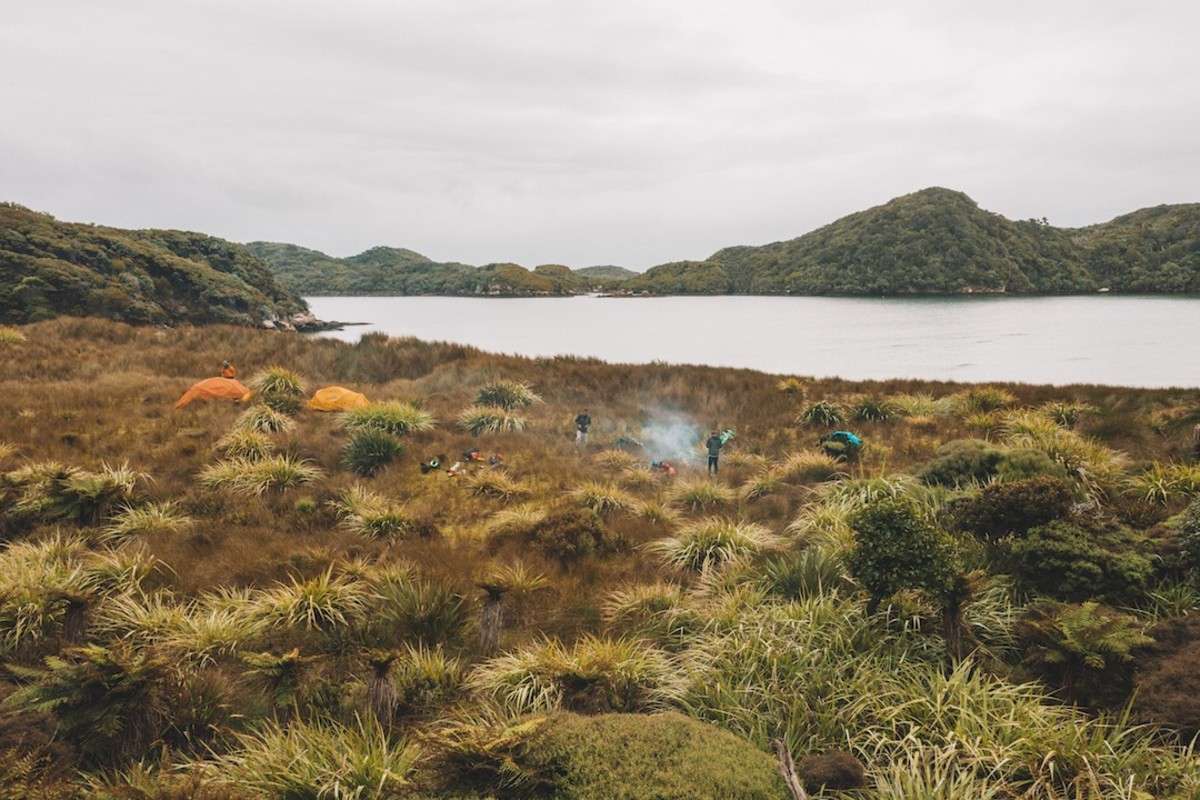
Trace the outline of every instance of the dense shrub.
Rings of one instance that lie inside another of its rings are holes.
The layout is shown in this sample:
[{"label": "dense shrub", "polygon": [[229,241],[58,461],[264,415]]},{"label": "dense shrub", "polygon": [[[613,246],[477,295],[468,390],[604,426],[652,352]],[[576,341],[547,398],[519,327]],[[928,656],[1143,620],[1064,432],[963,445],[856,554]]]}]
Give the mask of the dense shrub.
[{"label": "dense shrub", "polygon": [[871,594],[867,612],[872,613],[882,600],[903,589],[921,589],[940,595],[948,590],[956,568],[952,542],[944,532],[922,514],[913,502],[903,497],[881,499],[866,506],[851,516],[849,523],[854,535],[854,545],[850,553],[849,566],[853,575]]},{"label": "dense shrub", "polygon": [[1178,732],[1185,741],[1200,734],[1200,615],[1191,614],[1164,621],[1147,631],[1156,642],[1138,662],[1134,712],[1141,721],[1165,726]]},{"label": "dense shrub", "polygon": [[1181,565],[1188,571],[1194,583],[1200,588],[1200,497],[1196,497],[1188,507],[1182,517],[1179,527],[1179,541]]},{"label": "dense shrub", "polygon": [[807,755],[798,762],[797,771],[807,791],[816,793],[825,790],[847,790],[864,788],[866,784],[866,774],[862,763],[852,754],[843,750],[833,750],[826,753]]},{"label": "dense shrub", "polygon": [[950,441],[937,449],[934,459],[920,468],[916,474],[926,484],[952,487],[986,482],[995,478],[1006,481],[1011,481],[1042,476],[1051,476],[1065,479],[1068,475],[1062,466],[1040,450],[1002,448],[977,438]]},{"label": "dense shrub", "polygon": [[933,460],[924,465],[916,474],[926,484],[953,486],[974,483],[982,483],[994,475],[997,467],[1003,457],[1003,450],[985,441],[976,439],[953,440],[939,447]]},{"label": "dense shrub", "polygon": [[587,556],[595,554],[601,555],[619,550],[619,537],[606,527],[597,512],[586,509],[567,509],[549,514],[531,528],[528,538],[543,554],[564,564],[574,563]]},{"label": "dense shrub", "polygon": [[353,432],[342,450],[342,460],[346,467],[356,474],[365,477],[370,477],[375,475],[403,454],[403,447],[399,441],[389,433],[371,428],[365,428]]},{"label": "dense shrub", "polygon": [[997,483],[986,486],[978,495],[958,501],[952,508],[953,521],[957,528],[989,540],[994,540],[1009,534],[1024,535],[1030,528],[1069,516],[1073,505],[1073,498],[1067,485],[1060,480],[1046,476],[1007,483]]},{"label": "dense shrub", "polygon": [[1145,596],[1154,569],[1150,558],[1136,551],[1131,537],[1125,529],[1106,530],[1062,520],[1056,520],[1030,529],[1024,536],[1008,536],[1000,542],[1007,567],[1023,590],[1068,602],[1097,600],[1116,605],[1133,605]]}]

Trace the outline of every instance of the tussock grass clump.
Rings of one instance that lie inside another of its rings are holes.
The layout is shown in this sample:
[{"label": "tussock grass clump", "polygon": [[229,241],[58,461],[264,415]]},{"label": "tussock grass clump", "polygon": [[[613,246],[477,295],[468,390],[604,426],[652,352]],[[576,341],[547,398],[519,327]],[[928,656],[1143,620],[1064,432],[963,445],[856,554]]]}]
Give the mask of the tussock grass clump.
[{"label": "tussock grass clump", "polygon": [[767,496],[775,494],[786,487],[786,477],[777,466],[772,466],[762,470],[749,478],[737,491],[742,499],[748,502],[754,502]]},{"label": "tussock grass clump", "polygon": [[19,344],[26,341],[25,335],[15,328],[8,326],[0,326],[0,346]]},{"label": "tussock grass clump", "polygon": [[290,629],[331,631],[335,629],[351,627],[361,621],[368,608],[368,591],[365,584],[334,573],[330,567],[319,575],[307,580],[295,578],[288,583],[266,590],[255,599],[257,615],[269,625]]},{"label": "tussock grass clump", "polygon": [[1012,392],[998,387],[990,386],[975,386],[964,392],[956,393],[948,398],[951,407],[956,414],[962,415],[979,412],[997,411],[1009,408],[1015,405],[1017,401]]},{"label": "tussock grass clump", "polygon": [[475,401],[477,405],[494,407],[509,410],[528,407],[543,402],[542,398],[534,391],[531,385],[517,381],[507,380],[499,380],[481,386],[476,392]]},{"label": "tussock grass clump", "polygon": [[195,523],[195,519],[179,510],[177,501],[152,502],[142,506],[122,506],[102,531],[102,540],[107,544],[117,543],[138,535],[170,535],[177,534],[192,527]]},{"label": "tussock grass clump", "polygon": [[702,627],[704,621],[699,614],[688,606],[686,593],[680,585],[671,582],[657,581],[653,583],[624,586],[606,594],[601,607],[602,617],[608,629],[627,635],[647,639],[675,652],[683,646],[688,634]]},{"label": "tussock grass clump", "polygon": [[709,512],[733,505],[737,499],[737,491],[727,485],[703,479],[682,480],[674,486],[670,494],[672,501],[687,510],[694,512]]},{"label": "tussock grass clump", "polygon": [[460,659],[450,656],[440,647],[405,644],[394,665],[392,672],[392,681],[396,691],[396,711],[402,715],[424,714],[445,706],[459,699],[465,690],[466,669]]},{"label": "tussock grass clump", "polygon": [[234,422],[234,429],[264,433],[272,433],[289,432],[295,429],[296,425],[295,421],[287,414],[263,404],[255,404],[240,414]]},{"label": "tussock grass clump", "polygon": [[680,512],[673,507],[663,503],[648,500],[639,504],[636,510],[636,514],[638,518],[655,525],[659,525],[668,527],[677,523],[681,517]]},{"label": "tussock grass clump", "polygon": [[800,451],[787,456],[777,468],[785,481],[806,483],[831,481],[847,477],[843,469],[843,463],[836,457],[821,451]]},{"label": "tussock grass clump", "polygon": [[364,477],[373,477],[402,455],[404,451],[403,445],[391,434],[384,431],[373,429],[362,429],[353,432],[342,449],[342,463],[355,474]]},{"label": "tussock grass clump", "polygon": [[802,601],[818,597],[826,593],[839,591],[845,594],[853,591],[855,584],[851,577],[845,560],[838,551],[814,545],[798,553],[785,553],[768,557],[759,571],[758,584],[769,593],[789,599]]},{"label": "tussock grass clump", "polygon": [[862,395],[851,399],[847,411],[849,418],[856,421],[889,423],[894,421],[904,414],[902,409],[894,402],[886,398],[879,398],[868,395]]},{"label": "tussock grass clump", "polygon": [[264,459],[272,455],[276,449],[273,440],[262,430],[251,428],[235,427],[217,441],[215,448],[227,458],[255,461]]},{"label": "tussock grass clump", "polygon": [[935,418],[948,416],[954,413],[954,403],[950,397],[936,398],[932,395],[927,393],[903,393],[889,396],[886,400],[900,411],[903,416],[914,418]]},{"label": "tussock grass clump", "polygon": [[237,493],[252,495],[261,495],[268,490],[284,490],[305,484],[321,478],[324,474],[319,468],[303,460],[297,460],[287,456],[278,456],[254,461],[242,458],[230,459],[205,467],[197,478],[201,486],[215,490],[227,489]]},{"label": "tussock grass clump", "polygon": [[369,539],[402,539],[420,531],[421,525],[407,514],[403,508],[394,504],[381,495],[369,491],[359,486],[353,486],[339,500],[330,501],[339,514],[341,527]]},{"label": "tussock grass clump", "polygon": [[20,449],[15,445],[11,443],[3,441],[0,441],[0,463],[10,459],[19,453]]},{"label": "tussock grass clump", "polygon": [[469,493],[477,496],[494,498],[507,502],[511,502],[529,497],[530,493],[529,489],[505,470],[483,470],[465,475],[461,478],[463,485]]},{"label": "tussock grass clump", "polygon": [[250,380],[249,387],[255,396],[267,396],[302,397],[306,392],[306,382],[298,372],[284,367],[275,365],[267,368]]},{"label": "tussock grass clump", "polygon": [[592,461],[605,472],[618,473],[635,468],[639,462],[638,457],[631,453],[617,449],[606,449],[592,456]]},{"label": "tussock grass clump", "polygon": [[190,767],[216,781],[227,782],[234,787],[244,787],[268,797],[317,799],[384,797],[400,797],[408,793],[420,752],[417,746],[388,736],[381,726],[360,720],[348,726],[332,721],[296,720],[285,727],[271,722],[252,732],[236,734],[236,744],[230,750],[210,760],[192,762]]},{"label": "tussock grass clump", "polygon": [[491,433],[509,433],[525,431],[527,424],[526,418],[511,412],[511,410],[492,406],[476,405],[467,408],[460,413],[457,419],[458,426],[473,435],[481,435]]},{"label": "tussock grass clump", "polygon": [[795,420],[796,424],[814,427],[832,427],[840,425],[845,421],[845,412],[841,405],[833,401],[827,400],[821,400],[811,405],[799,413]]},{"label": "tussock grass clump", "polygon": [[371,429],[399,436],[432,430],[437,425],[431,414],[413,404],[396,401],[390,401],[350,410],[344,413],[341,419],[342,425],[347,429],[353,431]]},{"label": "tussock grass clump", "polygon": [[485,528],[489,535],[506,537],[511,536],[522,538],[527,537],[539,523],[545,519],[547,512],[545,508],[539,504],[531,503],[501,510],[492,515],[485,524]]},{"label": "tussock grass clump", "polygon": [[471,689],[495,700],[511,715],[545,712],[558,708],[586,713],[621,712],[645,712],[663,709],[681,697],[686,685],[683,671],[668,654],[635,639],[608,639],[586,635],[570,646],[552,639],[487,661],[471,672],[467,681]]},{"label": "tussock grass clump", "polygon": [[795,377],[786,377],[779,380],[776,384],[776,389],[788,396],[796,396],[798,395],[802,397],[805,391],[805,383],[801,380]]},{"label": "tussock grass clump", "polygon": [[1128,492],[1147,501],[1164,505],[1179,500],[1184,500],[1200,491],[1200,464],[1162,464],[1156,462],[1147,469],[1125,479],[1125,487]]},{"label": "tussock grass clump", "polygon": [[718,567],[734,559],[753,556],[779,547],[782,541],[765,527],[757,523],[741,522],[718,518],[708,518],[684,526],[675,536],[657,540],[649,545],[649,550],[661,556],[665,562],[673,566],[698,572]]},{"label": "tussock grass clump", "polygon": [[570,500],[601,515],[606,515],[631,512],[638,506],[635,498],[623,490],[613,485],[599,482],[591,481],[579,485],[569,491],[567,495]]}]

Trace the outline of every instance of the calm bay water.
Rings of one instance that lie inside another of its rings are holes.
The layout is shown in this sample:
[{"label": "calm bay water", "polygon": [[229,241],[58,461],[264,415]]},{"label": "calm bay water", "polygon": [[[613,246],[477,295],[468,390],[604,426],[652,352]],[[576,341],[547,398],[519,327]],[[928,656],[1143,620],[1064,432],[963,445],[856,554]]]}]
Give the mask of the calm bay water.
[{"label": "calm bay water", "polygon": [[596,357],[614,363],[666,362],[749,368],[777,374],[820,377],[837,376],[853,380],[907,378],[972,382],[1000,381],[1059,385],[1080,383],[1140,387],[1200,387],[1200,356],[1195,349],[1200,328],[1200,297],[1081,296],[1077,297],[835,298],[742,296],[638,298],[571,297],[518,299],[439,297],[313,297],[306,300],[319,319],[368,323],[322,334],[354,342],[367,331],[468,344],[488,351],[533,356],[575,355]]}]

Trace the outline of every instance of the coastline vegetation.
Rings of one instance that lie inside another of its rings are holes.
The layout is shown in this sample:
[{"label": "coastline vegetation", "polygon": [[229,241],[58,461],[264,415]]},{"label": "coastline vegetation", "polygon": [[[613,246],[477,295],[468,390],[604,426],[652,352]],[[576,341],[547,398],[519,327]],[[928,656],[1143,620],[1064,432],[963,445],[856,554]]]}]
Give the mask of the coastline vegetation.
[{"label": "coastline vegetation", "polygon": [[[0,797],[235,800],[306,798],[788,798],[777,755],[787,753],[809,797],[951,797],[1133,800],[1200,797],[1200,471],[1192,435],[1200,420],[1200,391],[820,379],[739,370],[492,355],[462,346],[368,335],[355,344],[224,325],[164,330],[93,319],[61,318],[6,329],[0,399]],[[253,377],[251,399],[171,406],[193,381],[216,373],[225,358]],[[373,402],[366,410],[331,413],[307,409],[303,395],[328,384],[354,388]],[[721,455],[720,478],[707,478],[702,442],[710,429],[738,430]],[[818,446],[834,425],[856,431],[865,444],[849,461]],[[575,444],[573,419],[582,406],[594,417],[588,445]]]}]

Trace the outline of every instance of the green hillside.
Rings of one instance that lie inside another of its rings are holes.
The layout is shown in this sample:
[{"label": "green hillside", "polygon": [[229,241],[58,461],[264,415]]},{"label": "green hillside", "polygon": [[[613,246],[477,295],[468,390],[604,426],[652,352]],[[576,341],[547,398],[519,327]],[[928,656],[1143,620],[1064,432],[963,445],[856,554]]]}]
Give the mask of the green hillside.
[{"label": "green hillside", "polygon": [[984,293],[1063,294],[1099,291],[1174,293],[1200,291],[1200,204],[1165,206],[1141,210],[1103,224],[1080,229],[1057,228],[1038,220],[1014,221],[982,209],[963,193],[932,187],[846,217],[796,239],[756,247],[746,246],[724,248],[701,262],[678,262],[657,266],[621,285],[624,291],[669,294],[773,293],[859,295]]},{"label": "green hillside", "polygon": [[308,296],[351,295],[446,295],[563,296],[610,288],[626,277],[636,274],[618,267],[597,267],[574,271],[562,265],[540,265],[532,271],[512,263],[496,263],[478,267],[455,262],[435,262],[418,253],[402,248],[377,247],[347,258],[336,258],[317,251],[283,243],[253,242],[246,245],[249,250],[271,266],[280,282],[295,292]]},{"label": "green hillside", "polygon": [[21,324],[62,316],[96,316],[137,324],[196,324],[219,323],[254,326],[266,323],[287,327],[312,319],[302,298],[280,287],[270,269],[243,246],[198,233],[160,230],[133,231],[64,222],[13,204],[0,204],[0,323]]}]

